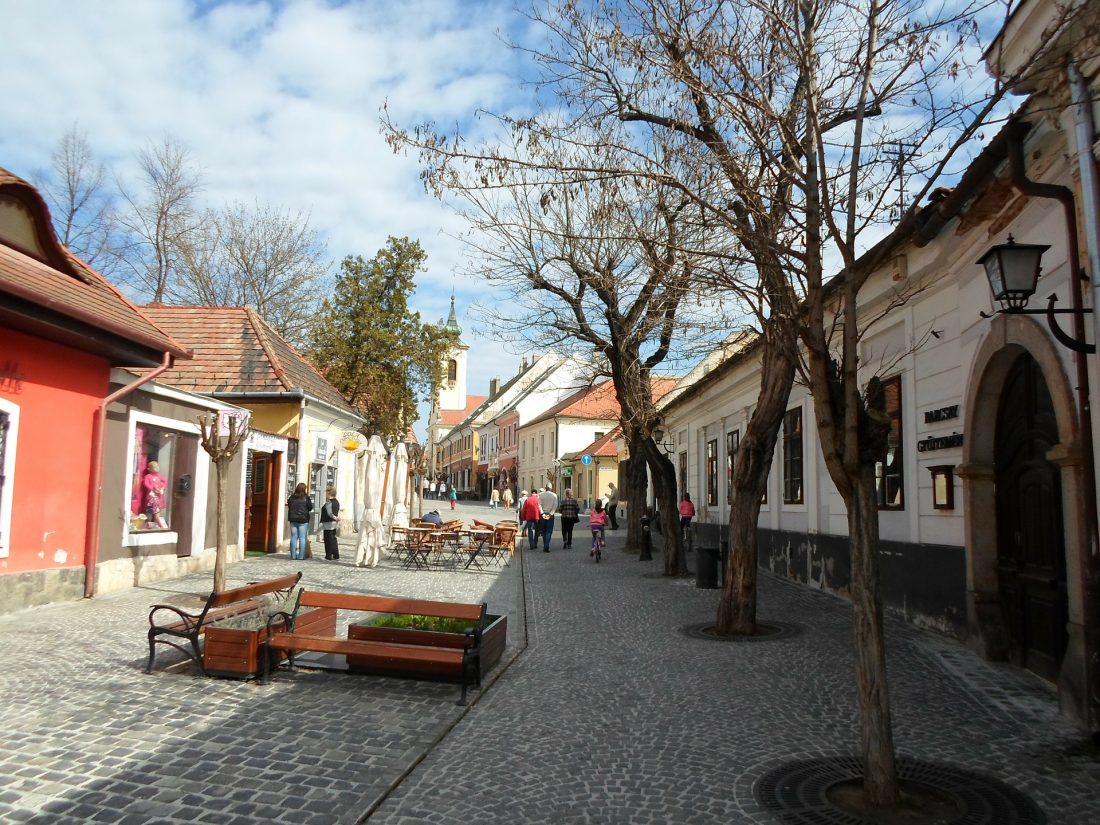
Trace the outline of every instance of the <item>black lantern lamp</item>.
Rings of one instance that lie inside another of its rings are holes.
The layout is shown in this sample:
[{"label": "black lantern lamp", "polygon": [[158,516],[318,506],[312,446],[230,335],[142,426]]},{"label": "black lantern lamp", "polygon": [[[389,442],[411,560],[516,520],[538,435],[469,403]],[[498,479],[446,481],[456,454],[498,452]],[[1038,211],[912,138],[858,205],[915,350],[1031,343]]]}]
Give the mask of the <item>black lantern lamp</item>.
[{"label": "black lantern lamp", "polygon": [[1035,292],[1038,278],[1041,271],[1041,256],[1051,246],[1034,244],[1017,244],[1010,234],[1007,243],[993,246],[977,263],[983,266],[994,298],[999,302],[1006,313],[1021,312]]},{"label": "black lantern lamp", "polygon": [[[1058,341],[1072,350],[1088,354],[1095,353],[1095,345],[1075,338],[1065,333],[1059,326],[1055,316],[1059,314],[1072,314],[1079,315],[1091,313],[1092,308],[1055,308],[1057,295],[1049,295],[1047,309],[1026,309],[1029,299],[1035,294],[1041,269],[1040,263],[1043,253],[1051,246],[1036,244],[1017,244],[1010,234],[1007,243],[994,246],[976,262],[984,267],[993,297],[1001,306],[999,312],[1007,314],[1045,314],[1052,333]],[[993,316],[981,311],[980,316],[988,318]]]}]

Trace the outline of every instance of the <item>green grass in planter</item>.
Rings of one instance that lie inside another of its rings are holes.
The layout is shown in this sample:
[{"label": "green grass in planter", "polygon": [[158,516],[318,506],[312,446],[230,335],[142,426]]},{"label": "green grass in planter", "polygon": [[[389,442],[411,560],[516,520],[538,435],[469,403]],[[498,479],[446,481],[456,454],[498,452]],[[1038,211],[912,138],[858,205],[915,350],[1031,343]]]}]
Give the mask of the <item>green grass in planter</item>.
[{"label": "green grass in planter", "polygon": [[467,620],[426,616],[410,614],[399,614],[397,615],[382,615],[371,621],[371,625],[375,626],[452,633],[464,633],[466,629],[474,625]]}]

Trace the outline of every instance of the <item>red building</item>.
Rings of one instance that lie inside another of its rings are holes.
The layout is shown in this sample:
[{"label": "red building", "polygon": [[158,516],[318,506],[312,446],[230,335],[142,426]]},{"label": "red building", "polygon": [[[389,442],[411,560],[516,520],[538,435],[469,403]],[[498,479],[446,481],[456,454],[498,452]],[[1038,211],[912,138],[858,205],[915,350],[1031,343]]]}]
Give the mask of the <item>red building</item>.
[{"label": "red building", "polygon": [[116,366],[161,367],[189,354],[100,276],[69,253],[56,239],[45,203],[32,185],[0,168],[0,611],[90,595],[98,550],[98,533],[103,443],[111,370]]}]

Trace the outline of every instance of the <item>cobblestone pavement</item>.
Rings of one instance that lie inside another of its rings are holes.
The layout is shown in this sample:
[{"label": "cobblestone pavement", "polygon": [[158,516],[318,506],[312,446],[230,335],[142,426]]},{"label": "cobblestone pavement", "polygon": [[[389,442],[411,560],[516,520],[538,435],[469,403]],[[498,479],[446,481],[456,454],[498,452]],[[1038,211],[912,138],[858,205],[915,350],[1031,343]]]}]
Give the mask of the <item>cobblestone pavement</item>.
[{"label": "cobblestone pavement", "polygon": [[[760,618],[800,624],[801,634],[772,642],[732,643],[689,638],[681,628],[713,619],[719,592],[657,575],[660,565],[621,553],[622,533],[612,533],[602,564],[593,564],[579,530],[575,550],[525,553],[521,564],[494,573],[409,572],[387,563],[376,571],[354,569],[346,547],[342,563],[290,562],[286,555],[247,560],[229,569],[233,585],[302,567],[306,581],[324,588],[489,602],[490,611],[509,613],[509,651],[467,711],[455,705],[456,685],[310,672],[282,674],[268,687],[228,680],[191,678],[186,668],[143,674],[147,605],[209,588],[209,573],[82,603],[50,606],[0,618],[0,646],[7,662],[0,683],[0,823],[371,823],[772,823],[754,803],[751,788],[757,776],[788,759],[857,752],[858,734],[852,670],[850,611],[843,600],[764,575],[761,579]],[[1053,693],[1028,673],[984,662],[951,641],[893,621],[888,625],[889,663],[898,753],[978,771],[1003,780],[1036,800],[1052,825],[1100,823],[1100,767],[1077,731],[1059,719]],[[486,508],[459,504],[458,515],[497,519]]]}]

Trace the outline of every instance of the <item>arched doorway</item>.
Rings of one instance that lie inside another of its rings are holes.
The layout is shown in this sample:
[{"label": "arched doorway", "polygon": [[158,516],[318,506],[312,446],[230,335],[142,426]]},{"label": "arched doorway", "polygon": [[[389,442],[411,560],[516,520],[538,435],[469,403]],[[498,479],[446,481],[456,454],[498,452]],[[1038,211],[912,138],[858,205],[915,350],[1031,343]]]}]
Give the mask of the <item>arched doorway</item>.
[{"label": "arched doorway", "polygon": [[1038,362],[1026,352],[1018,354],[1006,373],[997,416],[994,450],[994,476],[997,522],[997,562],[998,594],[1008,636],[1010,655],[1017,663],[1052,681],[1057,680],[1067,641],[1066,563],[1060,470],[1047,456],[1059,442],[1057,420],[1051,397]]}]

